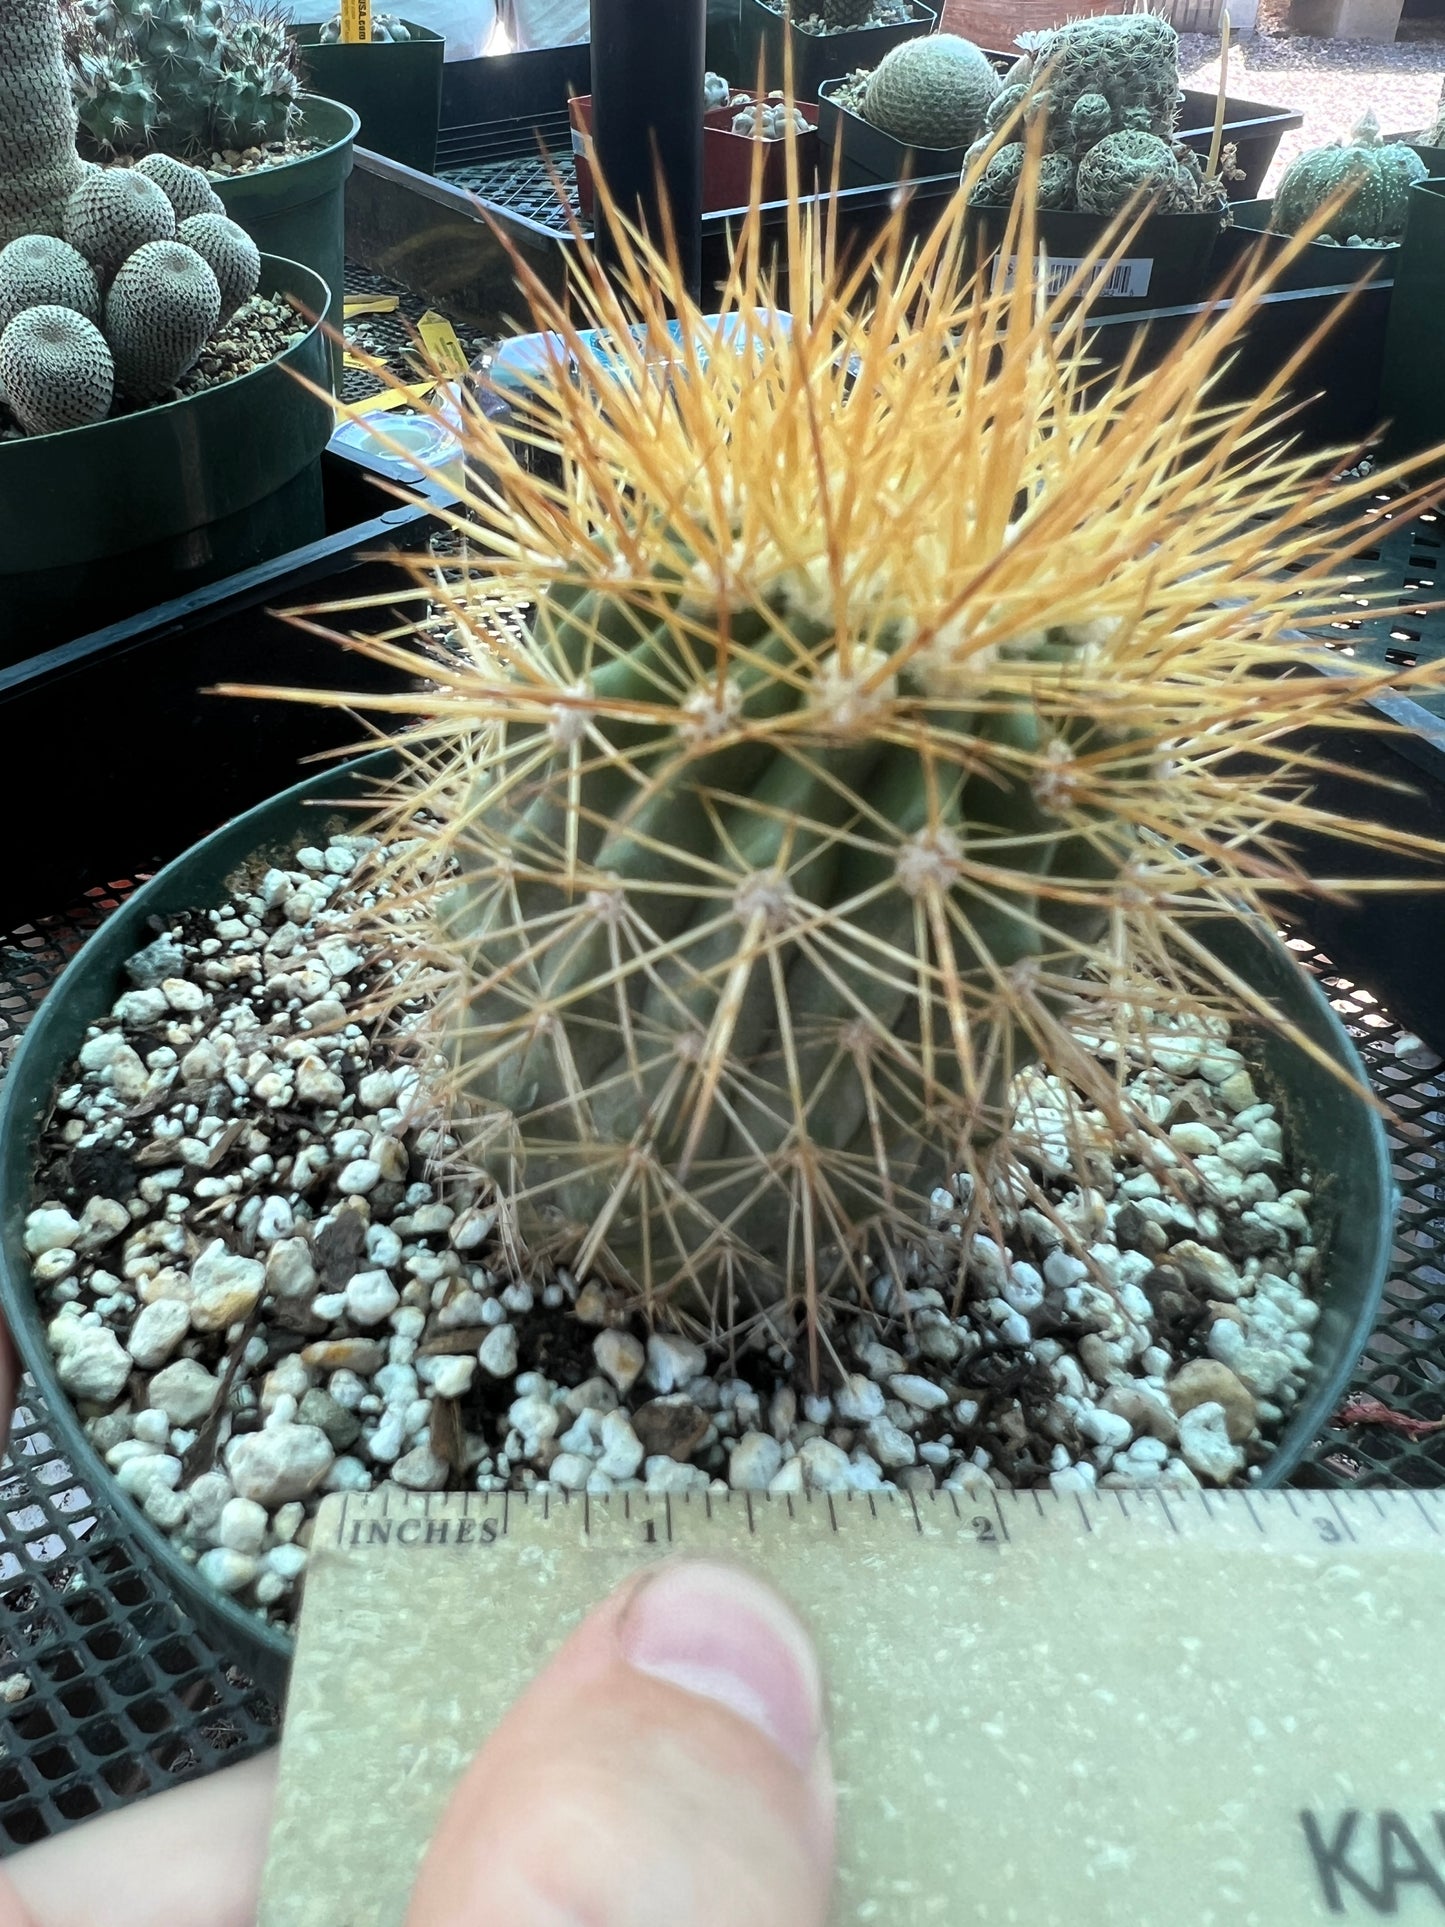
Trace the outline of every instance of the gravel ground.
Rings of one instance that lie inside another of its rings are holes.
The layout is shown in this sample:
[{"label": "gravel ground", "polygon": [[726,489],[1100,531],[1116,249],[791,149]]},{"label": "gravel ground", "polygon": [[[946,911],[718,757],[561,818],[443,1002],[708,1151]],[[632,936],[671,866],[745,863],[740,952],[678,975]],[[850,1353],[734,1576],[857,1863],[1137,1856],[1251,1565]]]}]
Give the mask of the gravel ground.
[{"label": "gravel ground", "polygon": [[[1230,55],[1230,92],[1238,97],[1303,111],[1304,127],[1285,136],[1264,186],[1267,194],[1294,154],[1348,135],[1367,108],[1373,108],[1385,133],[1414,132],[1433,119],[1445,72],[1445,41],[1385,43],[1278,36],[1262,33],[1235,42]],[[1219,84],[1219,36],[1181,36],[1181,73],[1185,86],[1212,90]]]}]

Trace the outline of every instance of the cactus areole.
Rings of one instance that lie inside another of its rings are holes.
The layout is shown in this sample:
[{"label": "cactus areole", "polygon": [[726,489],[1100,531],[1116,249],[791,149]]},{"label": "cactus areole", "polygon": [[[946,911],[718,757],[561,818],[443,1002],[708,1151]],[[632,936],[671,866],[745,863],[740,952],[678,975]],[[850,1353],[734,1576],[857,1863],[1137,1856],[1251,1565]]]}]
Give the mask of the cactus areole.
[{"label": "cactus areole", "polygon": [[[901,216],[855,260],[828,240],[829,213],[798,209],[788,245],[788,314],[779,312],[761,211],[747,214],[719,317],[699,313],[657,252],[639,249],[615,287],[584,257],[564,298],[517,265],[543,342],[505,417],[478,409],[465,428],[474,482],[457,519],[484,560],[450,605],[461,656],[417,652],[420,694],[354,701],[419,716],[411,770],[385,831],[407,842],[391,890],[433,903],[431,964],[397,927],[395,999],[427,1017],[452,1072],[453,1120],[465,1153],[491,1173],[518,1247],[627,1284],[647,1306],[732,1325],[805,1307],[810,1332],[928,1238],[939,1183],[984,1222],[999,1184],[1047,1205],[1039,1167],[1010,1118],[1013,1074],[1037,1060],[1084,1091],[1106,1134],[1135,1140],[1159,1128],[1124,1097],[1127,1056],[1161,1011],[1266,1019],[1266,1002],[1214,961],[1197,922],[1311,886],[1287,853],[1292,827],[1348,831],[1311,807],[1295,722],[1347,721],[1354,685],[1312,672],[1282,677],[1292,628],[1336,602],[1346,557],[1372,540],[1365,511],[1347,536],[1318,520],[1316,464],[1290,444],[1276,395],[1218,411],[1213,382],[1258,292],[1200,322],[1160,368],[1102,377],[1089,356],[1086,307],[1049,312],[1024,274],[1007,288],[972,283],[966,269],[970,177],[936,231],[909,253]],[[1031,191],[1014,202],[1007,252],[1036,259]],[[1337,485],[1341,505],[1378,494],[1377,475]],[[552,450],[562,478],[534,471],[523,443]]]}]

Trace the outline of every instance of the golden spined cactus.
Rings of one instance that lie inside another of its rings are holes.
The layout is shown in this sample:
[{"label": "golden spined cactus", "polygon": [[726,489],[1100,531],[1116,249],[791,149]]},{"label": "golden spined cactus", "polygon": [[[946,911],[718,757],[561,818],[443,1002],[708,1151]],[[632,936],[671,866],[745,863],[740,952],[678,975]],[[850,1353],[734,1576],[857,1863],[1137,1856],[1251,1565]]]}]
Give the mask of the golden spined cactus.
[{"label": "golden spined cactus", "polygon": [[[509,423],[469,415],[468,567],[440,589],[459,653],[419,651],[402,636],[364,645],[430,679],[422,694],[356,702],[417,715],[396,825],[421,808],[431,826],[391,878],[393,891],[434,901],[431,1025],[451,1070],[457,1130],[494,1180],[522,1241],[632,1287],[652,1305],[733,1322],[803,1300],[816,1347],[826,1312],[928,1230],[930,1193],[962,1172],[983,1211],[1009,1158],[1010,1081],[1036,1060],[1080,1089],[1120,1136],[1148,1129],[1122,1095],[1128,1051],[1158,1011],[1266,1016],[1263,999],[1216,964],[1197,924],[1311,886],[1287,855],[1296,826],[1386,842],[1387,831],[1320,819],[1297,727],[1347,722],[1372,685],[1301,669],[1285,629],[1335,607],[1341,563],[1370,536],[1319,518],[1383,486],[1331,478],[1277,433],[1278,391],[1227,409],[1210,396],[1252,301],[1194,327],[1162,367],[1099,375],[1071,294],[1047,303],[1024,274],[1009,288],[966,272],[967,180],[935,232],[910,249],[901,222],[844,265],[829,229],[795,207],[787,236],[787,315],[767,269],[760,216],[746,220],[716,322],[694,310],[665,254],[634,244],[613,291],[586,254],[565,306],[520,270],[536,323],[556,344]],[[1033,259],[1031,197],[1023,196],[1006,249]],[[414,998],[424,978],[411,943],[400,954],[397,997]]]}]

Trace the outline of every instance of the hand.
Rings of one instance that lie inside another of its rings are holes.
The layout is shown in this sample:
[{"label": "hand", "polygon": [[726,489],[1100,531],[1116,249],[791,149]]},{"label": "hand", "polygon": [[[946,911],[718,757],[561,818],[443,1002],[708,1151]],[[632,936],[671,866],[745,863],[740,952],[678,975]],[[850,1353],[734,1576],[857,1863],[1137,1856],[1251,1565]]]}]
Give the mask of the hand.
[{"label": "hand", "polygon": [[[741,1572],[700,1562],[675,1562],[634,1577],[587,1618],[493,1734],[460,1782],[422,1864],[406,1923],[415,1927],[823,1927],[832,1883],[833,1799],[817,1664],[803,1629],[775,1594]],[[253,1927],[275,1786],[275,1751],[26,1849],[0,1867],[1,1927]],[[9,1421],[15,1378],[13,1355],[0,1332],[0,1444]]]}]

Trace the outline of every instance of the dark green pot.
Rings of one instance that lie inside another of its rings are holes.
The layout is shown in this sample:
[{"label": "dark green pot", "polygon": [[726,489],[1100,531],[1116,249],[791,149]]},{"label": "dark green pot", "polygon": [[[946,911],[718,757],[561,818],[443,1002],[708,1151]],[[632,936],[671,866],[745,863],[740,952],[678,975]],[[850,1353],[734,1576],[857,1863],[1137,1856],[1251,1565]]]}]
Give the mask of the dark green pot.
[{"label": "dark green pot", "polygon": [[[331,406],[298,386],[297,375],[324,388],[328,380],[327,344],[315,325],[280,357],[244,376],[199,394],[83,428],[0,444],[0,663],[13,661],[323,535],[319,460],[334,427]],[[290,298],[310,313],[328,300],[327,284],[304,265],[265,255],[260,291]]]},{"label": "dark green pot", "polygon": [[321,151],[299,157],[280,166],[234,177],[213,177],[213,183],[231,217],[250,233],[262,251],[305,264],[323,280],[331,293],[326,318],[338,336],[331,349],[333,388],[340,393],[344,349],[340,340],[344,311],[345,240],[345,184],[352,170],[359,117],[351,107],[317,96],[305,95],[301,133],[328,143]]},{"label": "dark green pot", "polygon": [[[86,944],[52,989],[23,1038],[0,1092],[0,1309],[46,1401],[52,1434],[80,1481],[121,1516],[207,1637],[263,1685],[279,1689],[290,1661],[291,1639],[203,1583],[118,1486],[89,1443],[56,1376],[22,1243],[23,1219],[34,1203],[35,1149],[59,1080],[81,1045],[88,1025],[106,1014],[124,984],[123,964],[153,933],[148,919],[219,904],[229,876],[252,854],[279,855],[300,838],[317,845],[346,818],[339,801],[353,795],[363,809],[373,784],[396,767],[386,752],[315,777],[236,819],[173,863],[128,899]],[[1302,1166],[1313,1172],[1325,1288],[1307,1389],[1262,1475],[1263,1485],[1280,1484],[1295,1469],[1335,1408],[1375,1322],[1391,1254],[1395,1194],[1383,1124],[1362,1098],[1299,1048],[1263,1032],[1253,1053]],[[1260,925],[1219,920],[1202,931],[1219,956],[1282,1010],[1337,1065],[1363,1084],[1365,1075],[1353,1046],[1322,991]]]},{"label": "dark green pot", "polygon": [[[1398,245],[1343,246],[1325,241],[1311,242],[1297,259],[1278,274],[1276,284],[1281,290],[1350,287],[1365,279],[1390,281],[1400,252]],[[1273,199],[1258,199],[1231,204],[1232,227],[1223,234],[1217,251],[1221,266],[1245,254],[1256,253],[1267,263],[1284,253],[1291,238],[1272,229]]]},{"label": "dark green pot", "polygon": [[[1392,460],[1417,455],[1445,443],[1445,361],[1441,345],[1441,318],[1445,302],[1445,179],[1420,182],[1410,189],[1410,208],[1405,237],[1398,250],[1382,377],[1381,408],[1389,423],[1384,450]],[[1445,474],[1445,457],[1435,461],[1436,474]]]},{"label": "dark green pot", "polygon": [[316,94],[352,108],[360,117],[359,143],[366,148],[429,175],[435,171],[445,48],[445,35],[403,20],[413,38],[401,43],[321,43],[320,23],[295,25],[288,31],[303,52],[303,66]]}]

